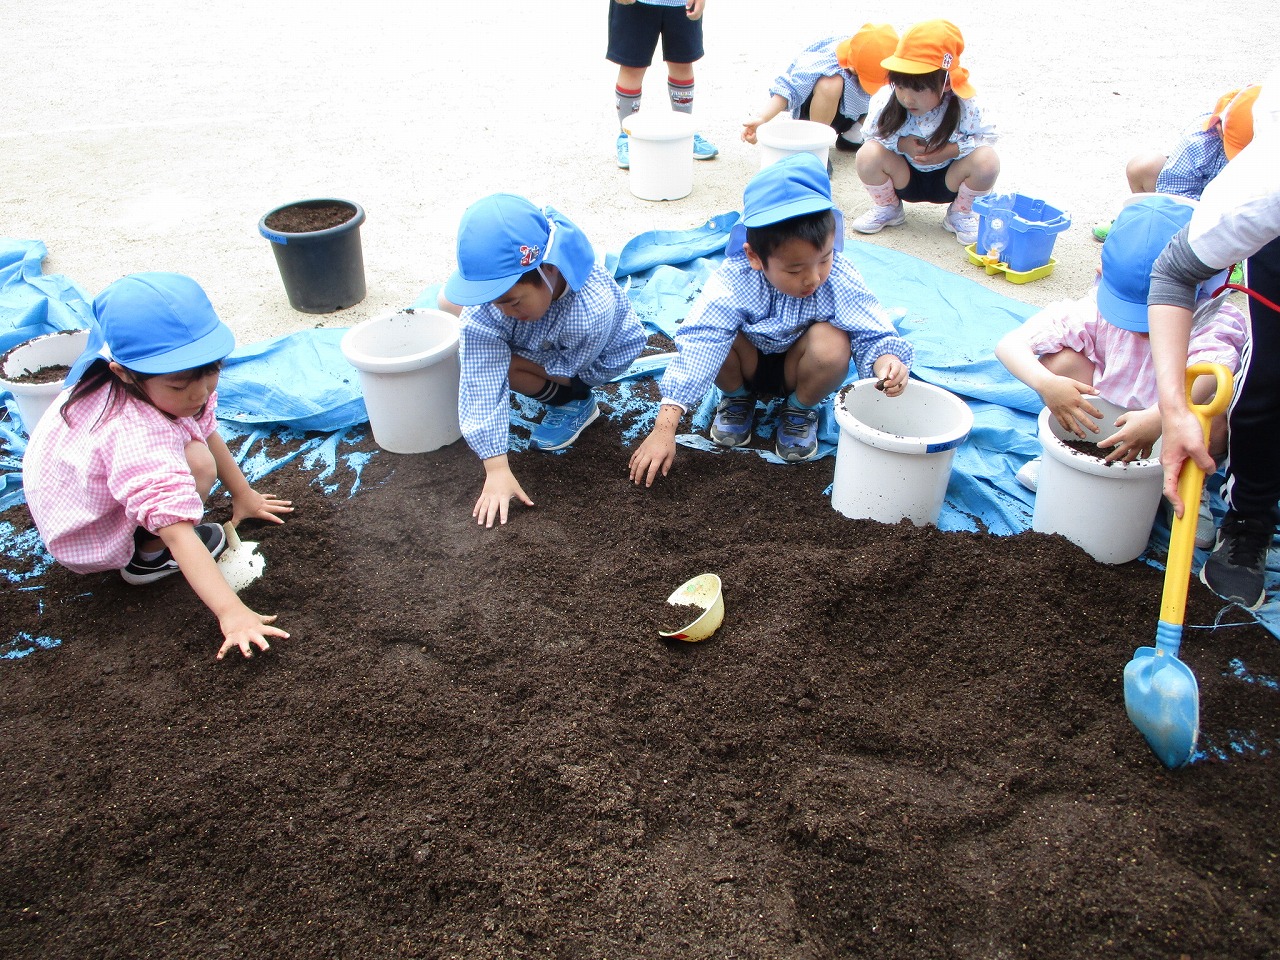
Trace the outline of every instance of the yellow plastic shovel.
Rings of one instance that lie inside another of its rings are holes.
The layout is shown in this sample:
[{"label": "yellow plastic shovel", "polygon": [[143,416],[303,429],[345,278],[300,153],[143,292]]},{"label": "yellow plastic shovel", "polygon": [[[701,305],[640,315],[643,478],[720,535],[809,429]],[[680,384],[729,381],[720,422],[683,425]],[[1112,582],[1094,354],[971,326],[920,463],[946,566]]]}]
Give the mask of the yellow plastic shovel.
[{"label": "yellow plastic shovel", "polygon": [[[1195,752],[1199,726],[1198,684],[1190,668],[1178,659],[1194,545],[1195,527],[1204,477],[1202,467],[1187,459],[1179,479],[1178,493],[1184,505],[1183,515],[1172,522],[1161,609],[1154,647],[1139,647],[1124,671],[1124,693],[1127,714],[1165,766],[1173,770],[1190,762]],[[1186,371],[1186,387],[1189,397],[1193,382],[1201,375],[1214,375],[1217,387],[1213,399],[1206,405],[1190,404],[1200,422],[1207,442],[1211,419],[1226,410],[1232,396],[1232,378],[1227,368],[1219,364],[1196,363]]]}]

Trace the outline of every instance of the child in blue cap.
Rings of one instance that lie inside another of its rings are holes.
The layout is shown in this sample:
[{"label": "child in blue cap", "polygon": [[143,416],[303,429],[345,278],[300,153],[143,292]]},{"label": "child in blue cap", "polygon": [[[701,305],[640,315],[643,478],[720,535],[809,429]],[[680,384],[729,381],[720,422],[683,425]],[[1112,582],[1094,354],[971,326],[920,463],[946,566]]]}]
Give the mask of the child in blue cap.
[{"label": "child in blue cap", "polygon": [[[996,355],[1014,376],[1035,390],[1060,425],[1080,439],[1096,440],[1099,447],[1110,449],[1107,461],[1130,461],[1149,457],[1162,431],[1155,372],[1149,337],[1147,300],[1153,263],[1174,235],[1191,220],[1195,202],[1178,196],[1152,194],[1133,198],[1116,219],[1102,249],[1101,267],[1097,285],[1081,299],[1052,304],[1006,335],[996,346]],[[1225,273],[1204,285],[1188,354],[1188,366],[1197,362],[1219,363],[1236,373],[1249,332],[1243,314],[1220,298],[1207,297],[1225,278]],[[1088,399],[1097,396],[1129,411],[1116,419],[1113,430],[1100,430],[1101,413]],[[1215,526],[1206,501],[1202,502],[1196,540],[1201,548],[1212,544]],[[1219,458],[1226,450],[1226,414],[1213,419],[1209,449]],[[1030,490],[1037,489],[1040,459],[1035,458],[1019,470],[1017,480]],[[1197,404],[1210,401],[1215,385],[1213,377],[1200,377],[1192,388]]]},{"label": "child in blue cap", "polygon": [[214,482],[220,480],[232,499],[233,524],[247,518],[283,523],[278,514],[292,512],[291,502],[253,491],[218,432],[215,417],[220,362],[235,348],[233,332],[219,320],[202,288],[191,278],[171,273],[138,273],[113,282],[93,301],[94,320],[88,345],[67,376],[65,389],[34,429],[23,460],[24,492],[32,518],[52,557],[78,574],[118,569],[129,584],[149,583],[181,571],[195,592],[217,617],[224,636],[218,659],[237,646],[245,657],[269,647],[267,636],[289,637],[271,624],[276,618],[252,612],[226,583],[214,560],[226,547],[226,534],[217,523],[200,523]]},{"label": "child in blue cap", "polygon": [[539,208],[522,196],[498,193],[476,202],[463,214],[457,242],[458,267],[443,288],[439,305],[461,316],[459,417],[463,436],[485,466],[485,484],[472,512],[478,523],[491,527],[496,519],[505,525],[512,496],[528,506],[533,505],[508,465],[511,389],[545,405],[543,420],[531,431],[530,446],[550,452],[566,449],[600,413],[593,389],[625,371],[644,348],[646,336],[628,298],[596,258],[588,239],[572,222],[551,207]]},{"label": "child in blue cap", "polygon": [[786,462],[801,462],[818,454],[818,417],[821,404],[848,376],[851,357],[860,376],[881,378],[888,396],[902,394],[914,351],[900,336],[852,263],[843,256],[842,216],[832,203],[830,181],[822,162],[808,152],[782,159],[758,172],[745,187],[743,217],[730,236],[723,264],[712,274],[674,337],[678,353],[661,380],[661,405],[652,431],[630,459],[630,479],[651,486],[658,474],[667,475],[675,457],[675,431],[684,412],[696,406],[713,383],[723,392],[708,434],[717,445],[736,448],[751,441],[758,396],[784,396],[774,451]]}]

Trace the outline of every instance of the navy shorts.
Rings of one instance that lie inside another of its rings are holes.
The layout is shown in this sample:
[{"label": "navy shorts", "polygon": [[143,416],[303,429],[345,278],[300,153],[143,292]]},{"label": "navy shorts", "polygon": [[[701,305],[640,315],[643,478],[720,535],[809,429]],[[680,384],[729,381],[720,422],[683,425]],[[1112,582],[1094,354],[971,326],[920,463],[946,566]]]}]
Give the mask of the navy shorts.
[{"label": "navy shorts", "polygon": [[957,192],[949,189],[944,182],[949,166],[924,173],[911,167],[909,181],[905,188],[897,190],[899,199],[908,202],[926,202],[938,204],[949,203],[957,197]]},{"label": "navy shorts", "polygon": [[786,353],[758,354],[757,366],[754,376],[745,382],[745,386],[756,396],[769,397],[786,397],[790,392],[786,386],[784,369]]},{"label": "navy shorts", "polygon": [[[862,118],[850,118],[837,111],[829,125],[838,134],[842,134],[850,130],[856,121]],[[813,97],[812,92],[801,106],[799,119],[810,120],[810,110]]]},{"label": "navy shorts", "polygon": [[692,63],[704,57],[702,18],[690,21],[683,6],[659,6],[642,3],[622,4],[610,2],[608,13],[608,46],[606,59],[621,66],[641,68],[651,66],[659,38],[662,42],[663,60],[670,63]]}]

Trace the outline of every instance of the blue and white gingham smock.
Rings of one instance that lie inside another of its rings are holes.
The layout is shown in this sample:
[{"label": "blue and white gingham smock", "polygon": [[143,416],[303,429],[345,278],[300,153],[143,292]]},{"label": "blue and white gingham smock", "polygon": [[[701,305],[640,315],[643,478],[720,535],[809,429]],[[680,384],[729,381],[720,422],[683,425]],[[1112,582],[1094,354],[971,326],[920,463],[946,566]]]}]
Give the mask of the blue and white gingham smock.
[{"label": "blue and white gingham smock", "polygon": [[839,114],[856,121],[866,114],[871,99],[851,73],[843,69],[837,59],[837,46],[848,37],[833,37],[815,42],[801,52],[783,73],[774,80],[768,93],[786,98],[791,117],[798,119],[804,104],[811,95],[817,82],[824,76],[841,76],[844,84]]},{"label": "blue and white gingham smock", "polygon": [[706,282],[701,294],[674,334],[679,356],[668,365],[661,382],[662,398],[689,409],[697,405],[713,383],[739,331],[763,354],[785,353],[814,322],[825,321],[848,333],[859,376],[872,376],[872,363],[882,355],[893,354],[909,367],[914,354],[911,344],[896,334],[893,324],[852,263],[837,251],[828,280],[809,297],[797,298],[781,293],[769,283],[762,272],[752,268],[745,254],[730,255]]},{"label": "blue and white gingham smock", "polygon": [[1156,180],[1156,192],[1199,200],[1204,189],[1226,166],[1228,162],[1220,130],[1203,130],[1204,125],[1213,114],[1206,113],[1191,125],[1167,155],[1167,159]]},{"label": "blue and white gingham smock", "polygon": [[462,433],[472,450],[483,460],[506,453],[509,448],[510,406],[509,364],[513,353],[540,364],[550,376],[578,377],[593,387],[605,383],[626,370],[644,347],[646,335],[628,297],[598,262],[578,291],[569,290],[538,320],[527,322],[506,318],[492,303],[462,308],[459,352],[461,368],[459,396],[459,416]]},{"label": "blue and white gingham smock", "polygon": [[[908,115],[902,127],[886,138],[876,134],[876,124],[880,114],[895,92],[892,83],[878,91],[872,99],[863,125],[865,137],[873,139],[891,151],[901,154],[896,144],[901,136],[914,136],[926,141],[938,129],[946,112],[948,101],[956,96],[949,90],[945,92],[939,105],[933,110],[919,116]],[[956,129],[948,139],[959,146],[959,157],[941,163],[921,166],[912,158],[903,155],[914,169],[925,172],[946,168],[951,163],[968,155],[981,146],[992,146],[999,139],[995,124],[974,99],[955,98],[960,102],[960,116]]]}]

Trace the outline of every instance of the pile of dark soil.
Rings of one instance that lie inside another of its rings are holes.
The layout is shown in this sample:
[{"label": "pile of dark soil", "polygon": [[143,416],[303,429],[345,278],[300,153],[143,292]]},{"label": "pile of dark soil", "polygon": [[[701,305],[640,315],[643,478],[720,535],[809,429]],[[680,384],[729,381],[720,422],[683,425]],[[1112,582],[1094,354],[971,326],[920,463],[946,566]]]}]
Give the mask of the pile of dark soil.
[{"label": "pile of dark soil", "polygon": [[[618,424],[602,419],[564,456],[515,455],[516,472],[538,506],[489,531],[471,521],[482,469],[462,443],[426,456],[375,455],[355,497],[325,496],[292,466],[258,487],[296,500],[287,525],[246,530],[267,556],[267,573],[244,597],[293,634],[256,659],[215,662],[217,625],[179,577],[145,588],[51,569],[39,590],[4,590],[2,620],[64,643],[0,665],[0,957],[152,957],[769,958],[1274,958],[1280,940],[1279,713],[1280,649],[1260,627],[1188,631],[1183,654],[1200,679],[1205,743],[1223,751],[1174,774],[1163,769],[1124,715],[1121,673],[1136,647],[1153,641],[1163,574],[1141,562],[1105,568],[1061,538],[1032,534],[1003,538],[846,520],[823,498],[834,460],[783,468],[749,455],[680,451],[673,474],[648,491],[630,484]],[[679,583],[704,571],[724,578],[725,624],[700,645],[659,640],[657,606]],[[1211,623],[1220,603],[1193,582],[1188,622]],[[22,507],[3,518],[25,526]]]}]

